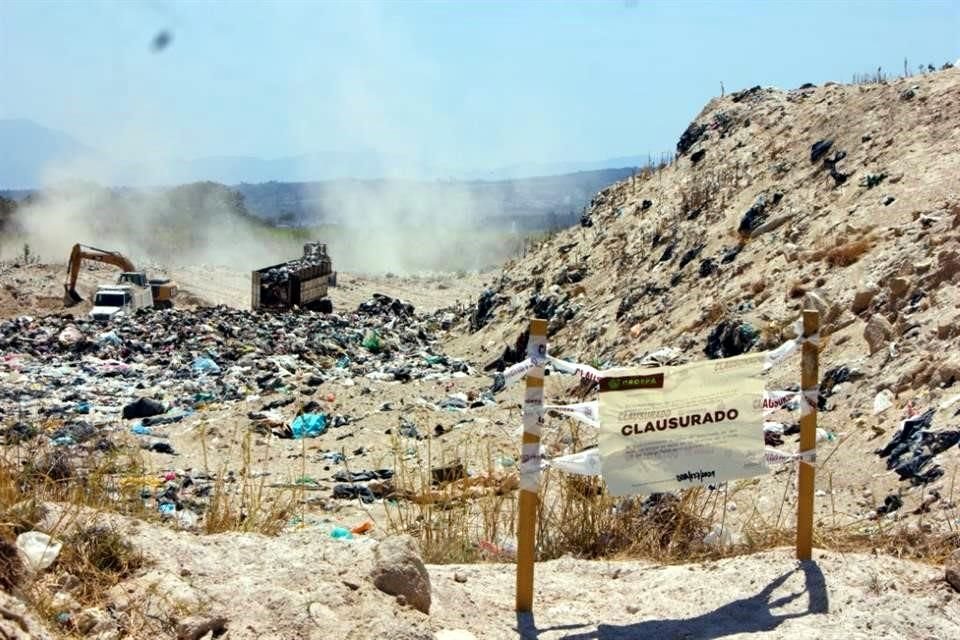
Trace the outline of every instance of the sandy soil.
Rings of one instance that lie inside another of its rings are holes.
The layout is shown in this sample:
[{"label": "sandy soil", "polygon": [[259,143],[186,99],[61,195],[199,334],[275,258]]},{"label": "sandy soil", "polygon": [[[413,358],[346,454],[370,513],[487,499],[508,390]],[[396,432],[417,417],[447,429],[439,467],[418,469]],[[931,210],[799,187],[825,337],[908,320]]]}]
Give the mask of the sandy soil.
[{"label": "sandy soil", "polygon": [[645,562],[558,560],[537,564],[533,615],[514,613],[514,565],[428,565],[433,598],[429,616],[399,605],[372,585],[369,575],[376,538],[336,541],[312,529],[275,538],[235,534],[196,537],[111,516],[94,516],[68,517],[87,526],[109,522],[145,552],[151,566],[145,575],[123,582],[111,591],[111,605],[118,618],[133,626],[139,612],[160,611],[160,623],[147,621],[142,631],[153,631],[158,639],[170,637],[161,622],[172,603],[180,603],[181,615],[225,616],[231,640],[314,638],[428,638],[445,630],[467,630],[482,639],[600,640],[644,638],[684,639],[741,638],[916,638],[947,640],[960,634],[960,596],[942,581],[940,572],[928,566],[870,554],[842,554],[817,550],[814,562],[797,563],[788,549],[689,565],[663,566]]}]

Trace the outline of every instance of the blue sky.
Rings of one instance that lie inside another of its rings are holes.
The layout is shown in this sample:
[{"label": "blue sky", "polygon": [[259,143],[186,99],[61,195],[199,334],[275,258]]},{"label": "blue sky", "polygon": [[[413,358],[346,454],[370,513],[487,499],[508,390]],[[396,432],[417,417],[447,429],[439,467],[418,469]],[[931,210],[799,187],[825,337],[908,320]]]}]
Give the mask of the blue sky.
[{"label": "blue sky", "polygon": [[[190,158],[221,155],[247,155],[269,158],[321,151],[373,150],[460,168],[482,169],[527,162],[585,161],[671,150],[683,129],[724,83],[727,92],[757,84],[793,88],[805,82],[850,81],[852,74],[883,68],[899,74],[906,56],[913,71],[919,63],[939,65],[960,58],[960,2],[576,2],[172,2],[166,1],[86,2],[0,1],[0,118],[27,118],[105,150]],[[149,43],[164,28],[174,37],[167,49],[153,53]]]}]

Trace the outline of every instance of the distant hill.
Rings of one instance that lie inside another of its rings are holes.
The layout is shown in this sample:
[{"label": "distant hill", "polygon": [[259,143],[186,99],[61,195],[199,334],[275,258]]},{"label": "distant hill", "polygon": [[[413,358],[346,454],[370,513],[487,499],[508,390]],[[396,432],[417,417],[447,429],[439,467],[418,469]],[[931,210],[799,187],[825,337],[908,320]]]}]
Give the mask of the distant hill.
[{"label": "distant hill", "polygon": [[101,154],[62,132],[46,128],[26,119],[0,120],[0,148],[3,152],[0,156],[0,186],[10,189],[37,187],[44,182],[45,172],[52,166],[74,159],[82,158],[95,159]]},{"label": "distant hill", "polygon": [[593,195],[605,187],[633,174],[635,170],[631,167],[573,173],[564,175],[497,181],[442,181],[344,180],[321,182],[241,184],[232,187],[244,196],[246,205],[252,214],[275,224],[286,226],[305,226],[329,223],[363,223],[364,217],[357,212],[368,211],[373,216],[388,203],[395,215],[420,219],[424,210],[433,210],[453,224],[494,222],[513,224],[525,229],[543,229],[567,226],[577,221]]},{"label": "distant hill", "polygon": [[83,144],[64,132],[53,130],[26,119],[0,120],[0,147],[6,151],[0,159],[0,190],[33,189],[63,181],[92,181],[108,186],[160,186],[209,181],[227,184],[279,182],[298,183],[338,180],[510,180],[647,165],[646,157],[627,157],[596,161],[572,161],[516,165],[486,170],[455,170],[448,167],[434,166],[410,157],[378,153],[371,150],[345,151],[324,151],[303,155],[267,159],[251,156],[216,156],[196,158],[151,158],[149,169],[134,159],[111,158],[109,154]]}]

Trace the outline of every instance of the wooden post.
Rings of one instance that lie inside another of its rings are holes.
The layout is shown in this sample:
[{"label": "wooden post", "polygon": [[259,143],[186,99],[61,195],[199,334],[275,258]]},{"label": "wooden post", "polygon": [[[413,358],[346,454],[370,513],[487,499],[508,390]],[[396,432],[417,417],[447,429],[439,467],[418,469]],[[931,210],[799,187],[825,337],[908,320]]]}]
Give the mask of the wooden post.
[{"label": "wooden post", "polygon": [[527,373],[523,410],[523,431],[520,464],[520,483],[517,539],[516,612],[528,612],[532,611],[534,574],[536,526],[540,469],[540,433],[543,415],[544,360],[546,353],[547,320],[533,319],[530,322],[527,355],[539,364]]},{"label": "wooden post", "polygon": [[[801,453],[816,450],[817,415],[816,398],[808,403],[806,396],[809,391],[817,388],[819,377],[819,346],[808,339],[802,345],[801,395],[801,407],[806,407],[800,421],[800,440],[799,449]],[[806,464],[802,458],[798,465],[798,491],[796,551],[798,560],[810,560],[812,555],[814,500],[815,468],[813,464]],[[803,335],[805,339],[818,334],[820,320],[818,310],[803,310]]]}]

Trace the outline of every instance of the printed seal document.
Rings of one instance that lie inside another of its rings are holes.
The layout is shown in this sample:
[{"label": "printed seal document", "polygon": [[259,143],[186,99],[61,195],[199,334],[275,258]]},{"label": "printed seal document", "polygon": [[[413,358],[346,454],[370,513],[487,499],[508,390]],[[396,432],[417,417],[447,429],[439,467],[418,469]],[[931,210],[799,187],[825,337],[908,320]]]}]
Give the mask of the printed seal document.
[{"label": "printed seal document", "polygon": [[599,405],[600,421],[599,445],[602,473],[610,493],[618,496],[655,493],[703,485],[715,485],[730,480],[767,474],[763,428],[764,380],[762,376],[765,354],[760,353],[719,360],[709,360],[673,367],[617,369],[605,371],[600,383]]}]

